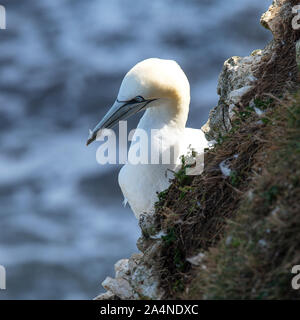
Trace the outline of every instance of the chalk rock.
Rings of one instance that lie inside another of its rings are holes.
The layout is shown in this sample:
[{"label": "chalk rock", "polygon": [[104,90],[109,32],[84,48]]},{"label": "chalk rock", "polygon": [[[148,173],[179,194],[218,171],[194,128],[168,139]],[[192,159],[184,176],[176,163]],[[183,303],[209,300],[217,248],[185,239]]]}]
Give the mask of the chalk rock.
[{"label": "chalk rock", "polygon": [[118,297],[113,294],[112,292],[108,291],[104,293],[99,295],[92,300],[118,300]]},{"label": "chalk rock", "polygon": [[256,50],[249,56],[244,58],[235,56],[225,61],[222,71],[219,77],[217,91],[220,98],[218,104],[210,113],[208,121],[202,128],[206,136],[210,140],[215,140],[228,132],[231,128],[231,120],[234,115],[234,109],[238,107],[244,95],[248,93],[252,89],[255,84],[256,79],[254,75],[255,66],[260,63],[264,50]]},{"label": "chalk rock", "polygon": [[[210,113],[208,121],[202,128],[208,140],[216,140],[227,133],[232,127],[232,120],[235,116],[235,110],[246,106],[250,101],[246,98],[252,95],[252,99],[255,95],[255,91],[259,86],[259,80],[265,76],[264,72],[258,74],[256,79],[256,73],[261,65],[271,65],[278,60],[278,54],[287,42],[291,41],[293,32],[292,27],[292,20],[293,14],[292,9],[296,2],[292,0],[275,0],[266,13],[263,14],[260,20],[261,24],[272,32],[274,39],[262,50],[255,50],[249,57],[233,57],[225,61],[222,71],[219,77],[217,93],[220,97],[218,104]],[[300,66],[300,44],[298,40],[296,45],[297,59],[298,66]],[[273,72],[271,67],[269,72]]]},{"label": "chalk rock", "polygon": [[133,299],[134,297],[134,292],[128,281],[122,278],[114,278],[108,277],[102,282],[102,286],[107,290],[120,298],[120,299],[125,300]]},{"label": "chalk rock", "polygon": [[159,273],[156,268],[156,262],[160,252],[162,240],[159,237],[151,238],[150,234],[160,234],[153,218],[142,215],[140,217],[139,223],[144,235],[139,238],[137,244],[138,248],[142,252],[134,254],[128,259],[120,259],[115,265],[115,278],[108,277],[102,282],[102,286],[108,291],[94,299],[101,300],[122,299],[122,300],[145,299],[161,299],[164,295],[164,291],[159,286]]},{"label": "chalk rock", "polygon": [[269,7],[268,11],[263,14],[261,18],[260,22],[263,26],[271,31],[273,35],[275,40],[279,40],[283,37],[283,33],[285,29],[285,28],[282,27],[287,24],[288,24],[291,17],[292,9],[292,5],[293,7],[292,1],[288,0],[275,0],[271,6]]}]

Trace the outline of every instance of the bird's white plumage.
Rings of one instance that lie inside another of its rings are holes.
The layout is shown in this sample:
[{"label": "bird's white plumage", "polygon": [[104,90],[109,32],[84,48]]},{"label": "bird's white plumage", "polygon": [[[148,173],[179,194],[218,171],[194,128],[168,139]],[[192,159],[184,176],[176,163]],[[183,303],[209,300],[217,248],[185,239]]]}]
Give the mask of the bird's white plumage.
[{"label": "bird's white plumage", "polygon": [[[148,59],[139,63],[127,73],[122,83],[118,97],[119,100],[127,100],[137,96],[142,96],[149,99],[155,99],[146,110],[137,127],[146,131],[150,138],[151,129],[158,129],[157,134],[163,138],[163,148],[159,150],[160,153],[164,152],[164,148],[168,148],[172,147],[175,151],[175,157],[178,158],[182,155],[186,155],[191,148],[198,152],[203,152],[203,149],[207,147],[208,143],[202,131],[198,129],[185,128],[189,109],[190,97],[190,90],[188,81],[183,71],[175,61],[158,59]],[[121,189],[137,219],[141,213],[152,213],[154,210],[154,205],[157,200],[157,193],[167,189],[170,183],[170,178],[172,178],[172,171],[178,170],[178,163],[164,164],[125,164],[120,171],[118,179]],[[157,148],[161,148],[157,140],[157,144],[155,135],[152,139],[152,147]],[[131,149],[128,150],[130,155]]]}]

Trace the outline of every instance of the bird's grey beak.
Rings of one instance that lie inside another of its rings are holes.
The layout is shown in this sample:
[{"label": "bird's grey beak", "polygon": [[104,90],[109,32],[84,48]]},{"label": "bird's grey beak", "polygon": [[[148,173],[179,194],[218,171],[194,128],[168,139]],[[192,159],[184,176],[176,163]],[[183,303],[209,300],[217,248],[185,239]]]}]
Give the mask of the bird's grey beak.
[{"label": "bird's grey beak", "polygon": [[86,144],[87,146],[91,143],[96,140],[98,133],[103,129],[108,129],[114,127],[119,121],[124,120],[137,113],[145,109],[148,104],[155,99],[138,102],[133,99],[129,101],[122,101],[116,100],[113,105],[103,118],[91,132],[90,130],[90,134]]}]

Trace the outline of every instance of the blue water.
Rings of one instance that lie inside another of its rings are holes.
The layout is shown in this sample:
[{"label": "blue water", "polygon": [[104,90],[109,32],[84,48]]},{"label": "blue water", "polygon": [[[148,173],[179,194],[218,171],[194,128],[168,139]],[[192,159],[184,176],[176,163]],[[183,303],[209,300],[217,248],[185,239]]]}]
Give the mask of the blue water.
[{"label": "blue water", "polygon": [[[216,92],[217,78],[225,59],[235,55],[248,55],[252,50],[263,47],[271,35],[259,25],[259,18],[272,2],[265,0],[224,0],[187,1],[173,0],[155,1],[112,0],[108,1],[92,0],[43,0],[0,0],[7,10],[7,30],[0,30],[0,247],[0,263],[7,268],[7,290],[0,292],[0,299],[90,299],[102,291],[101,283],[107,275],[113,275],[113,265],[118,259],[126,257],[137,251],[135,243],[139,235],[138,224],[130,210],[122,207],[122,197],[117,184],[118,166],[100,166],[96,161],[97,142],[88,148],[84,145],[89,131],[101,118],[114,100],[124,73],[138,61],[151,57],[176,59],[190,78],[192,101],[189,125],[198,128],[206,121],[209,110],[216,105],[218,98]],[[134,127],[138,118],[131,120],[130,126]]]}]

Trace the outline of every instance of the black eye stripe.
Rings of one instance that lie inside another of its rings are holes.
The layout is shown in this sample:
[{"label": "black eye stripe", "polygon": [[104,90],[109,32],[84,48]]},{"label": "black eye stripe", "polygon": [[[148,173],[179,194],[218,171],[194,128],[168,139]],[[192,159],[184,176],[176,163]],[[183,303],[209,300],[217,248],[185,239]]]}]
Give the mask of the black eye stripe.
[{"label": "black eye stripe", "polygon": [[145,100],[142,96],[138,96],[134,98],[135,101],[140,102],[144,102]]},{"label": "black eye stripe", "polygon": [[128,100],[122,101],[117,99],[118,102],[130,104],[137,103],[141,103],[146,101],[148,100],[146,100],[141,96],[136,96],[136,97],[130,100]]}]

